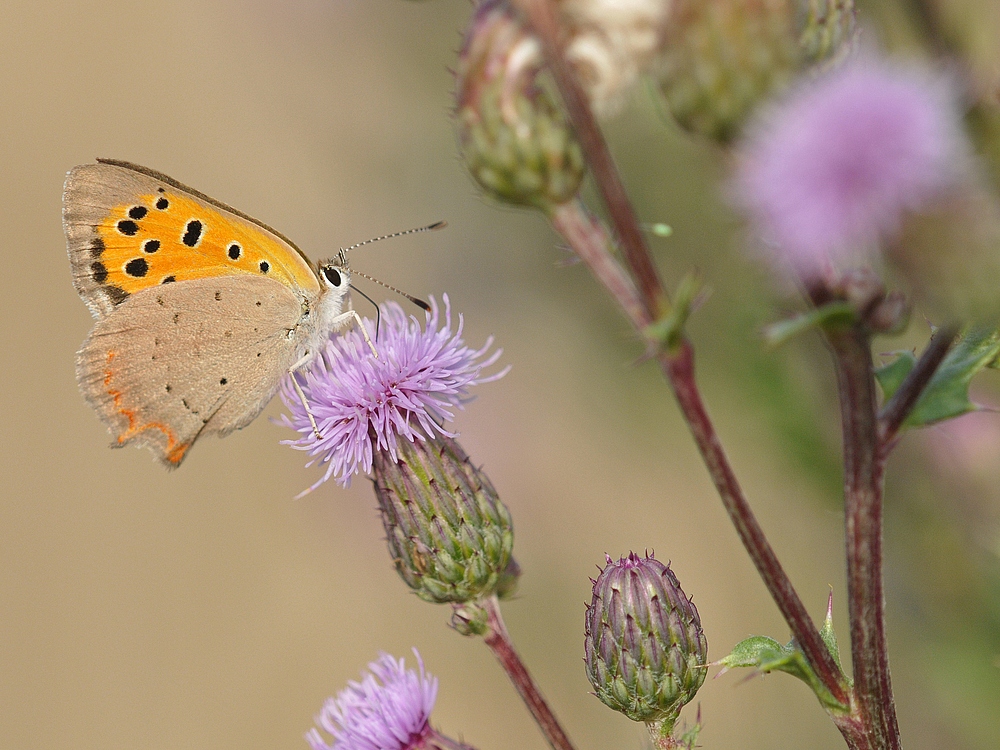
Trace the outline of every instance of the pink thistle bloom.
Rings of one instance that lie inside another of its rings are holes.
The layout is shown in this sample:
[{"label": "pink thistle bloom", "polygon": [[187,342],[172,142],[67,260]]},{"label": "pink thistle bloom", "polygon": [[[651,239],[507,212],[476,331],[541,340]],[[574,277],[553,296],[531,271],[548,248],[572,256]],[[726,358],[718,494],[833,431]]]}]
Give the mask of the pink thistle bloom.
[{"label": "pink thistle bloom", "polygon": [[778,255],[807,277],[817,275],[825,264],[875,252],[879,242],[896,232],[905,213],[922,208],[955,180],[966,151],[955,99],[945,81],[919,69],[863,57],[800,87],[753,127],[743,145],[741,166],[735,181],[737,200],[755,220],[765,239],[775,245]]},{"label": "pink thistle bloom", "polygon": [[[281,423],[299,432],[299,438],[282,442],[313,456],[307,466],[317,462],[328,464],[324,475],[307,493],[333,476],[342,486],[348,486],[352,475],[360,471],[371,473],[374,451],[386,451],[395,462],[398,438],[414,441],[438,435],[456,437],[443,426],[469,399],[469,387],[501,378],[507,370],[481,378],[480,371],[496,362],[503,350],[487,355],[493,341],[491,337],[478,351],[465,346],[462,336],[463,318],[459,316],[457,330],[453,331],[449,299],[444,295],[444,315],[434,298],[423,328],[414,316],[407,317],[399,305],[391,302],[381,306],[381,322],[376,344],[379,355],[376,359],[359,331],[353,328],[332,337],[321,354],[307,371],[297,375],[322,437],[315,436],[306,411],[289,378],[282,383],[281,397],[291,416],[282,414]],[[374,323],[365,318],[364,323],[374,341]]]},{"label": "pink thistle bloom", "polygon": [[424,741],[434,733],[429,724],[429,717],[437,697],[438,679],[426,673],[419,653],[414,649],[419,671],[405,669],[404,659],[397,660],[389,654],[381,653],[378,660],[368,664],[368,674],[363,674],[361,682],[351,681],[336,697],[327,699],[321,711],[315,718],[316,724],[333,738],[332,745],[326,742],[318,729],[313,728],[304,737],[314,750],[413,750],[424,746]]}]

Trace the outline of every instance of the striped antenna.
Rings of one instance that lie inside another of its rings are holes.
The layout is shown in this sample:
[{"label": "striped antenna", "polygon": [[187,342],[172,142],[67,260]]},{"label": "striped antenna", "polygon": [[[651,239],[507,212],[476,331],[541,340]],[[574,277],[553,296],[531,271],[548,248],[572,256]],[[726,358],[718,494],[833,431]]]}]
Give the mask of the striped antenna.
[{"label": "striped antenna", "polygon": [[370,239],[345,248],[341,248],[337,255],[342,259],[344,267],[347,267],[346,262],[346,253],[359,247],[379,241],[406,235],[428,231],[435,231],[447,227],[447,221],[439,221],[429,225],[388,234]]},{"label": "striped antenna", "polygon": [[417,306],[426,311],[430,310],[428,303],[382,281],[349,267],[346,255],[349,251],[368,244],[383,240],[411,234],[442,229],[447,226],[447,221],[439,221],[432,224],[380,236],[340,249],[337,255],[341,267],[349,269],[352,274],[366,279],[402,296]]},{"label": "striped antenna", "polygon": [[384,282],[373,277],[353,269],[350,269],[350,274],[362,277],[387,289],[400,295],[427,312],[431,309],[428,303]]}]

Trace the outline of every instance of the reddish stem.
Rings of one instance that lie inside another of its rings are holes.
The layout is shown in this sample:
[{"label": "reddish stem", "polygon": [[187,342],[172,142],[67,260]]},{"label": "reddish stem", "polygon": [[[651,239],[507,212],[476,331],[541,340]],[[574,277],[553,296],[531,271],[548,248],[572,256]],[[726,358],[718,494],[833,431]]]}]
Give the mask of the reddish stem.
[{"label": "reddish stem", "polygon": [[554,3],[549,0],[511,0],[527,18],[541,42],[546,62],[559,90],[568,114],[595,178],[595,183],[607,208],[613,226],[621,241],[624,259],[634,278],[641,294],[640,300],[649,319],[658,319],[665,293],[629,198],[588,100],[563,52],[562,32]]},{"label": "reddish stem", "polygon": [[480,602],[488,616],[488,631],[484,637],[484,641],[498,660],[542,731],[553,750],[574,750],[573,746],[530,675],[515,649],[501,615],[498,601],[494,595]]},{"label": "reddish stem", "polygon": [[852,659],[855,695],[862,719],[871,729],[873,747],[895,750],[901,747],[890,677],[884,613],[882,538],[883,462],[880,458],[876,396],[869,336],[858,325],[848,330],[827,332],[827,340],[834,355],[841,406],[844,460],[845,528]]},{"label": "reddish stem", "polygon": [[819,633],[754,515],[730,464],[701,398],[694,375],[694,350],[686,339],[675,350],[661,353],[659,359],[722,502],[743,544],[787,623],[796,641],[823,684],[839,703],[850,706],[850,697],[844,676],[820,637]]}]

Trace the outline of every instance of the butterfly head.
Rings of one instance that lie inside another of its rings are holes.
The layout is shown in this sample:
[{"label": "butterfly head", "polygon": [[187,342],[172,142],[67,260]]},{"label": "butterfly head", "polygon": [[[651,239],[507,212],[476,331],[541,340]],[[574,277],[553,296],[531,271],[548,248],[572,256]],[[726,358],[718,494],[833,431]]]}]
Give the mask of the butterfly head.
[{"label": "butterfly head", "polygon": [[318,312],[320,323],[320,327],[329,331],[335,326],[333,322],[346,308],[345,299],[350,288],[351,276],[349,271],[340,263],[340,258],[336,257],[330,260],[321,262],[318,267],[318,274],[322,290],[318,304]]}]

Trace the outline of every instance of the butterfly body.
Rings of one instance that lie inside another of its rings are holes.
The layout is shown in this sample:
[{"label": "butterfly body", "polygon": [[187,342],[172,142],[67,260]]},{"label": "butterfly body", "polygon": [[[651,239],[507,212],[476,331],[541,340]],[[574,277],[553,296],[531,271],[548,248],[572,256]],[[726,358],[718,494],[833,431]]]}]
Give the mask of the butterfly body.
[{"label": "butterfly body", "polygon": [[64,189],[64,225],[75,286],[97,321],[77,356],[77,378],[83,394],[114,435],[113,445],[137,444],[148,447],[166,466],[178,466],[195,440],[205,434],[226,435],[252,421],[273,397],[284,374],[314,358],[329,335],[352,315],[344,310],[351,276],[338,260],[312,265],[292,243],[266,225],[155,172],[123,162],[105,161],[72,169]]}]

